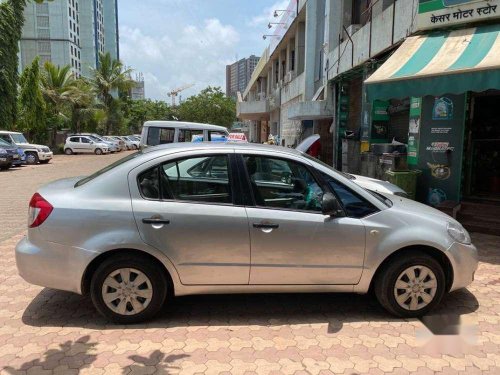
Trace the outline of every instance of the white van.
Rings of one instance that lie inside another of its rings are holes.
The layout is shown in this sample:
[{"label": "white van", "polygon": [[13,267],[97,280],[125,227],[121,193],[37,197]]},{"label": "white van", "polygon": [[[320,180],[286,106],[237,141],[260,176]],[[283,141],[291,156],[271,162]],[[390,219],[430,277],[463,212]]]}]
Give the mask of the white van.
[{"label": "white van", "polygon": [[227,128],[221,126],[206,124],[185,122],[173,121],[148,121],[144,123],[141,136],[141,148],[163,144],[181,142],[199,142],[203,141],[218,142],[225,142],[229,135]]}]

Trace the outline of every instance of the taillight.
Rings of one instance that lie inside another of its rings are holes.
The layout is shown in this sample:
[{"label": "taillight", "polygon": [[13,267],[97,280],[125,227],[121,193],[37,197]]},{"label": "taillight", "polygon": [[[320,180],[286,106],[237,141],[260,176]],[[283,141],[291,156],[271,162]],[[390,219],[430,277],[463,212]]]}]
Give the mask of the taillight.
[{"label": "taillight", "polygon": [[29,228],[39,227],[48,217],[53,210],[53,206],[38,193],[35,193],[32,197],[29,204],[29,208],[28,223]]}]

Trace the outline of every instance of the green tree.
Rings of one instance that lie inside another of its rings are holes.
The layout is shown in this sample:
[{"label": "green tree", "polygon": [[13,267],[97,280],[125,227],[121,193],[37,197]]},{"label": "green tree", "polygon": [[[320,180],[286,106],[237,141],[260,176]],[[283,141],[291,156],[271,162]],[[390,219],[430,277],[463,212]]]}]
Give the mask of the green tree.
[{"label": "green tree", "polygon": [[87,80],[83,79],[77,79],[74,84],[69,89],[69,95],[71,102],[71,123],[73,132],[79,133],[87,129],[88,124],[95,118],[96,111],[99,109],[100,105],[98,102],[93,88]]},{"label": "green tree", "polygon": [[48,123],[53,133],[52,144],[55,144],[56,131],[67,123],[71,114],[71,108],[74,102],[77,83],[69,65],[61,67],[57,66],[50,62],[45,62],[41,81],[42,85],[42,92],[47,105]]},{"label": "green tree", "polygon": [[[8,0],[0,4],[0,128],[6,128],[10,129],[14,127],[17,115],[18,75],[18,48],[24,22],[24,17],[23,12],[26,4],[26,0]],[[43,0],[34,0],[37,2],[43,2]]]},{"label": "green tree", "polygon": [[19,91],[19,117],[17,125],[17,129],[27,134],[29,139],[33,139],[37,142],[42,143],[46,141],[47,134],[46,113],[46,107],[41,88],[41,77],[38,57],[33,60],[32,64],[24,69],[19,81],[20,86]]},{"label": "green tree", "polygon": [[197,95],[190,97],[181,104],[177,109],[180,120],[185,121],[199,122],[225,126],[229,128],[232,125],[236,118],[236,105],[233,99],[225,95],[222,91],[220,87],[213,87],[209,86]]},{"label": "green tree", "polygon": [[113,59],[109,53],[103,54],[99,54],[99,63],[97,68],[92,70],[93,75],[91,82],[98,97],[102,104],[107,116],[106,125],[104,130],[105,134],[110,134],[111,130],[116,131],[120,125],[121,120],[123,120],[123,115],[121,112],[121,106],[116,94],[121,91],[127,91],[132,87],[134,83],[130,76],[131,70],[125,69],[123,65],[119,60]]},{"label": "green tree", "polygon": [[129,98],[123,98],[124,115],[127,123],[128,132],[133,133],[139,133],[144,122],[152,120],[173,120],[176,118],[175,114],[175,110],[163,101],[154,101],[149,99],[141,100],[132,100]]}]

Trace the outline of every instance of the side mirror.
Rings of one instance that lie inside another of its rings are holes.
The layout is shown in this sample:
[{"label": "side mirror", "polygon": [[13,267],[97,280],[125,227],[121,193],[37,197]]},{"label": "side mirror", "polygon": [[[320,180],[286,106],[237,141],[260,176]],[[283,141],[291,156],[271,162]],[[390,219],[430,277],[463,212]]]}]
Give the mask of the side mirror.
[{"label": "side mirror", "polygon": [[325,193],[322,198],[322,212],[324,215],[328,215],[334,217],[344,216],[344,213],[342,208],[336,197],[331,193]]}]

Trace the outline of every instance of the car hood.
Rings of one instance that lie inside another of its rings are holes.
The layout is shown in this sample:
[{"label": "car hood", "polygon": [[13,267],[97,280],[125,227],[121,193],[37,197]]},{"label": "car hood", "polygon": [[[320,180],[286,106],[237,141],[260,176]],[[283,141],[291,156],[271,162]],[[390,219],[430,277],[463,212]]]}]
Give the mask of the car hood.
[{"label": "car hood", "polygon": [[426,217],[435,221],[443,223],[450,222],[459,223],[454,219],[445,213],[425,204],[410,199],[389,194],[382,193],[382,195],[388,198],[393,204],[392,209],[399,211],[402,213],[413,216],[418,216],[422,218]]},{"label": "car hood", "polygon": [[351,174],[355,179],[351,180],[364,188],[375,191],[381,193],[395,194],[396,193],[407,193],[403,189],[387,181],[380,180],[364,176]]},{"label": "car hood", "polygon": [[23,149],[36,148],[43,148],[48,147],[48,146],[36,144],[22,143],[17,143],[18,146]]}]

